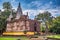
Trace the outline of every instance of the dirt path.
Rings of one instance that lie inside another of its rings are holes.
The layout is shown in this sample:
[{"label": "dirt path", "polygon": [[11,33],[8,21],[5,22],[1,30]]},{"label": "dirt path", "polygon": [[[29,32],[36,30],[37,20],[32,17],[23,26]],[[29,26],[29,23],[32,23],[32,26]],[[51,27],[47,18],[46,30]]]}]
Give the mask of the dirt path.
[{"label": "dirt path", "polygon": [[32,38],[29,40],[45,40],[47,38],[43,36],[39,36],[38,38]]}]

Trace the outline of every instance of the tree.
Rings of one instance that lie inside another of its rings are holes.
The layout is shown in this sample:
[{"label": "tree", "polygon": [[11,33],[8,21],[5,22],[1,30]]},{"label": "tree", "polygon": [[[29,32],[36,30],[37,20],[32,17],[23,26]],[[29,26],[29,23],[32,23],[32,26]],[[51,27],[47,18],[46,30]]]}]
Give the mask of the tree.
[{"label": "tree", "polygon": [[0,30],[2,30],[2,32],[5,31],[6,25],[7,20],[6,20],[9,16],[11,12],[10,10],[11,8],[11,4],[8,2],[4,2],[3,5],[4,10],[5,9],[2,13],[1,11],[0,20]]},{"label": "tree", "polygon": [[3,9],[8,10],[12,8],[11,4],[8,2],[4,2],[3,5]]},{"label": "tree", "polygon": [[51,32],[55,33],[60,34],[60,16],[56,17],[53,21],[53,26],[51,27],[50,32]]},{"label": "tree", "polygon": [[43,23],[44,21],[46,28],[46,33],[48,33],[48,23],[51,23],[52,20],[51,13],[47,11],[43,12],[45,13],[39,13],[36,17],[37,20],[42,20]]}]

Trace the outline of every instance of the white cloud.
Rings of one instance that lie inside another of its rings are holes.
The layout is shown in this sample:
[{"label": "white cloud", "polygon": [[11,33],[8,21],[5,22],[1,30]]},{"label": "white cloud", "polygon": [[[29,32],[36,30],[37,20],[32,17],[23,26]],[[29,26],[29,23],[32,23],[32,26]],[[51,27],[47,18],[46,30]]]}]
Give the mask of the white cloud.
[{"label": "white cloud", "polygon": [[[40,13],[44,13],[42,12],[47,11],[51,13],[53,17],[54,16],[57,16],[55,15],[60,13],[60,11],[58,10],[52,9],[54,10],[51,9],[49,10],[24,10],[23,13],[24,14],[26,15],[28,11],[29,18],[30,17],[31,17],[32,14],[34,17]],[[33,19],[35,18],[30,18],[32,19]]]},{"label": "white cloud", "polygon": [[1,9],[1,11],[4,11],[4,9]]},{"label": "white cloud", "polygon": [[24,13],[27,12],[29,12],[29,16],[31,16],[31,13],[34,17],[35,16],[40,13],[43,13],[45,11],[49,11],[52,15],[53,16],[58,16],[55,14],[60,14],[60,7],[57,7],[53,9],[54,6],[52,4],[54,3],[51,1],[49,2],[44,4],[44,5],[39,1],[33,1],[29,4],[28,5],[29,7],[33,6],[37,7],[37,10],[32,10],[34,9],[30,10],[25,10]]},{"label": "white cloud", "polygon": [[15,2],[15,0],[10,1],[13,2]]}]

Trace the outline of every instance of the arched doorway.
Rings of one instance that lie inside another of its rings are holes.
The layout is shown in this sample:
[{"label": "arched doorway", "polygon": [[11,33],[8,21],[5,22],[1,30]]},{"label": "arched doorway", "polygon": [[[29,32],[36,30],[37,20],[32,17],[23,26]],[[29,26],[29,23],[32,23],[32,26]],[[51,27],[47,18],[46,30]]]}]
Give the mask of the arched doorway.
[{"label": "arched doorway", "polygon": [[34,31],[37,32],[37,25],[38,24],[34,23]]}]

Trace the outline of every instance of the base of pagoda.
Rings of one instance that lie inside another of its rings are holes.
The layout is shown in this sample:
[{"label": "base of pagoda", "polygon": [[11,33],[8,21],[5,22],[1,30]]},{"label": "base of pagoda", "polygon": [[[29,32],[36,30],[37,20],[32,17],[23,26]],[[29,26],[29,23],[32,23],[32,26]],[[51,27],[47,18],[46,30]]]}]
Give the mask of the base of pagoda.
[{"label": "base of pagoda", "polygon": [[3,32],[3,35],[34,35],[34,32],[25,32],[27,33],[21,32]]}]

